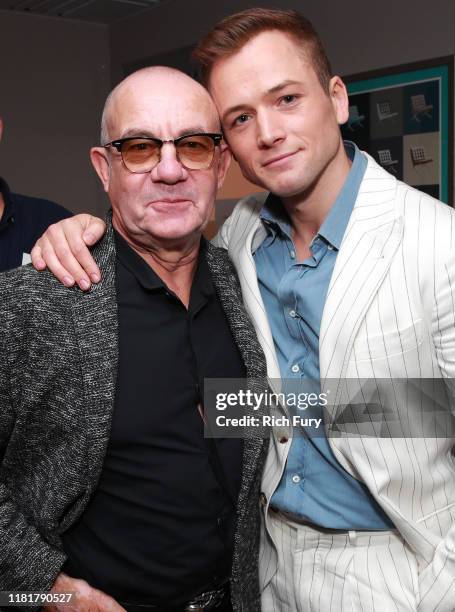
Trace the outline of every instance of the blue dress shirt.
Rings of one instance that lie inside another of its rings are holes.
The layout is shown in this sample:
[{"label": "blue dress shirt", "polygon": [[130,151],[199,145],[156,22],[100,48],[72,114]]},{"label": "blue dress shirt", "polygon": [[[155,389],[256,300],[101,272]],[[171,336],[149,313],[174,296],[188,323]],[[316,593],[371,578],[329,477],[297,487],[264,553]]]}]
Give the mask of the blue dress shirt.
[{"label": "blue dress shirt", "polygon": [[[271,328],[285,392],[295,392],[299,388],[319,392],[320,371],[319,360],[319,335],[324,303],[337,256],[367,164],[367,159],[353,143],[345,142],[345,149],[352,162],[349,174],[335,202],[310,246],[311,256],[301,262],[296,261],[296,252],[291,235],[291,224],[280,199],[272,194],[268,197],[261,213],[261,217],[268,234],[254,254],[260,290]],[[373,530],[390,529],[393,525],[364,485],[351,476],[337,461],[321,428],[318,432],[307,429],[293,437],[284,474],[272,500],[272,505],[285,512],[327,528],[352,530],[359,529]],[[300,413],[302,417],[322,416],[317,406]]]}]

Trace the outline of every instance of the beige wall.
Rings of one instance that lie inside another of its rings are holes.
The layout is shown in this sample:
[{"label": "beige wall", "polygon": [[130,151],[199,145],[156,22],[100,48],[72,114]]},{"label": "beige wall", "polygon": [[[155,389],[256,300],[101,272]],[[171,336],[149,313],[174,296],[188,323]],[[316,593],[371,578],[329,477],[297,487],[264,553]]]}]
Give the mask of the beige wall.
[{"label": "beige wall", "polygon": [[7,180],[14,191],[55,200],[73,211],[84,210],[102,214],[105,208],[105,199],[89,163],[88,148],[98,142],[100,112],[110,85],[108,26],[10,12],[0,10],[0,113],[5,123],[3,140],[0,146],[0,174]]},{"label": "beige wall", "polygon": [[218,199],[231,199],[236,198],[238,199],[246,195],[262,191],[260,187],[251,183],[244,178],[238,165],[234,160],[232,162],[224,183],[218,194]]}]

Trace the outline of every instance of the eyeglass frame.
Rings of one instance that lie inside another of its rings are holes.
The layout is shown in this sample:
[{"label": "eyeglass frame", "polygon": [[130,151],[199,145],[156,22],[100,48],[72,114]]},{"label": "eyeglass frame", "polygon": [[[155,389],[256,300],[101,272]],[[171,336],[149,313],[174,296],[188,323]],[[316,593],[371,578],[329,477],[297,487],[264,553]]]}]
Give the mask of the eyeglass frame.
[{"label": "eyeglass frame", "polygon": [[[189,168],[180,160],[176,144],[178,144],[181,140],[195,136],[206,136],[212,139],[215,147],[219,146],[223,138],[223,134],[219,133],[213,133],[197,132],[195,133],[186,134],[174,139],[169,139],[163,140],[155,137],[143,136],[131,136],[119,139],[117,139],[103,145],[101,146],[105,148],[114,147],[120,154],[124,167],[130,172],[136,174],[144,174],[152,171],[161,161],[161,152],[163,144],[172,143],[175,147],[177,159],[181,165],[189,171],[210,169],[213,163],[216,149],[214,149],[213,156],[211,161],[207,168],[203,168],[197,169]],[[139,172],[136,172],[129,169],[124,160],[121,148],[124,142],[137,139],[153,141],[159,145],[159,157],[157,161],[150,169]]]}]

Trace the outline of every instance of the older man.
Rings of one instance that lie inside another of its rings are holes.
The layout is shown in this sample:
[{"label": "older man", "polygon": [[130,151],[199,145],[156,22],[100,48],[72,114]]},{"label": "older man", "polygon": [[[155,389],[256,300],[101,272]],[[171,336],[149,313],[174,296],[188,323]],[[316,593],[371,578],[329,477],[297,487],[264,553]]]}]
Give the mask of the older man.
[{"label": "older man", "polygon": [[68,609],[80,611],[126,610],[135,611],[231,610],[229,587],[236,512],[239,526],[232,579],[232,598],[237,610],[257,610],[258,589],[254,555],[257,543],[259,477],[256,467],[262,456],[263,443],[261,439],[245,441],[243,460],[248,466],[242,480],[242,442],[238,440],[205,440],[201,392],[205,377],[264,377],[265,361],[241,302],[239,287],[226,253],[201,240],[201,233],[210,217],[216,191],[229,165],[229,153],[221,138],[217,113],[206,90],[187,76],[172,69],[150,68],[129,76],[109,95],[103,115],[102,145],[91,149],[91,159],[113,206],[106,235],[93,251],[104,278],[89,294],[65,289],[49,274],[39,274],[30,266],[1,275],[0,340],[2,358],[0,369],[0,591],[52,591],[59,609],[58,594],[76,593]]},{"label": "older man", "polygon": [[[296,12],[253,9],[225,18],[200,44],[196,52],[206,83],[217,105],[226,139],[245,176],[270,191],[268,197],[250,197],[240,202],[218,236],[239,272],[244,299],[266,355],[269,377],[292,381],[336,381],[332,410],[326,421],[327,436],[286,436],[281,429],[274,435],[264,472],[261,499],[265,516],[260,564],[263,610],[391,610],[429,612],[452,612],[455,599],[455,473],[453,465],[454,437],[447,430],[427,436],[406,430],[397,436],[388,436],[334,435],[333,420],[346,404],[358,401],[373,389],[376,405],[411,424],[422,422],[423,395],[399,391],[398,379],[427,379],[437,388],[439,379],[453,386],[455,368],[455,215],[451,208],[397,181],[354,145],[341,140],[339,125],[348,119],[348,99],[342,79],[332,75],[325,51],[311,24]],[[42,244],[57,275],[89,280],[71,256],[55,266],[49,239],[54,240],[58,254],[66,253],[60,239],[79,223],[69,220],[52,230]],[[83,241],[78,231],[69,241],[78,251]],[[83,218],[82,227],[93,234],[97,225]],[[83,262],[93,274],[97,269]],[[358,380],[351,388],[345,381]]]}]

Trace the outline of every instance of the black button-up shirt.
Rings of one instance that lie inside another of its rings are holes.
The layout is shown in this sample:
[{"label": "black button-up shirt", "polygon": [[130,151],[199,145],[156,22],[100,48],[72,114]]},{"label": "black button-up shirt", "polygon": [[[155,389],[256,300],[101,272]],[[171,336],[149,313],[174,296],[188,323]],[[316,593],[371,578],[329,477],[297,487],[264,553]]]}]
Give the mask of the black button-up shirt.
[{"label": "black button-up shirt", "polygon": [[138,254],[117,233],[117,288],[119,331],[119,362],[116,398],[109,445],[98,488],[81,519],[62,539],[70,560],[64,568],[71,575],[81,577],[121,601],[180,605],[215,581],[229,577],[232,553],[232,534],[235,515],[235,504],[240,484],[242,444],[240,440],[205,440],[203,433],[203,422],[197,406],[201,400],[204,377],[242,378],[245,374],[244,366],[212,282],[202,246],[192,287],[188,310]]},{"label": "black button-up shirt", "polygon": [[3,214],[0,220],[0,272],[15,268],[22,265],[24,254],[30,254],[32,247],[48,227],[48,226],[72,215],[72,213],[56,203],[43,199],[35,198],[11,193],[6,182],[0,178],[0,191],[3,196],[5,206]]}]

